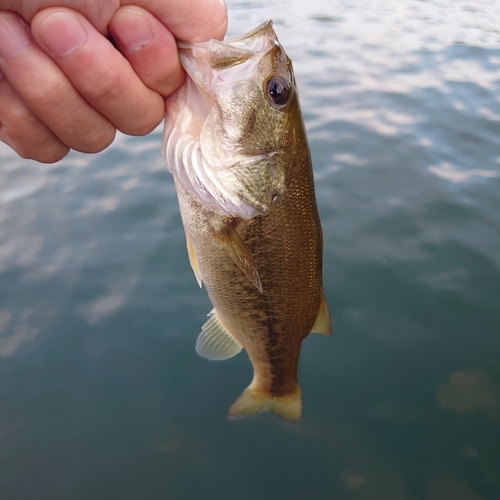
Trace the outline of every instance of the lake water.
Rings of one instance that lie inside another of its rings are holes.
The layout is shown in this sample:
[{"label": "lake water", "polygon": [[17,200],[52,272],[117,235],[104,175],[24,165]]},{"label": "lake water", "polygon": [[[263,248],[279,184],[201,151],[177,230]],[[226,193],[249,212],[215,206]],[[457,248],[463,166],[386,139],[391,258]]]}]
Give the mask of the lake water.
[{"label": "lake water", "polygon": [[325,243],[325,288],[333,319],[333,338],[314,335],[304,340],[300,368],[304,413],[302,423],[294,428],[267,414],[240,421],[226,421],[225,411],[251,379],[251,366],[245,353],[220,364],[197,357],[194,342],[211,306],[204,290],[199,290],[189,265],[173,182],[160,154],[161,128],[143,139],[119,136],[113,146],[99,155],[72,154],[53,166],[22,160],[1,146],[0,225],[0,496],[1,500],[172,499],[500,500],[500,3],[492,1],[338,0],[295,1],[228,1],[231,35],[243,33],[269,17],[294,64],[313,156]]}]

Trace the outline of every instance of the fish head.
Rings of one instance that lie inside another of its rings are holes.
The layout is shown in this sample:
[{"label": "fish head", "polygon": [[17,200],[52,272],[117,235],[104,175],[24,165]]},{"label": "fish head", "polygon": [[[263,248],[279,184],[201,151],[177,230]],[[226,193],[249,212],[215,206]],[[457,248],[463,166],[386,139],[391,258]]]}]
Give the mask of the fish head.
[{"label": "fish head", "polygon": [[[222,41],[214,40],[195,44],[178,42],[180,60],[187,73],[187,80],[178,97],[167,103],[167,112],[164,139],[164,152],[169,170],[180,178],[184,186],[201,201],[211,204],[229,215],[247,219],[268,213],[284,194],[294,151],[294,122],[302,123],[291,61],[280,44],[269,20],[247,34]],[[173,144],[168,148],[169,137],[174,131],[174,125],[166,122],[179,120],[178,113],[183,114],[184,131],[198,140],[196,154],[191,154],[191,164],[180,165],[170,152],[175,149]]]}]

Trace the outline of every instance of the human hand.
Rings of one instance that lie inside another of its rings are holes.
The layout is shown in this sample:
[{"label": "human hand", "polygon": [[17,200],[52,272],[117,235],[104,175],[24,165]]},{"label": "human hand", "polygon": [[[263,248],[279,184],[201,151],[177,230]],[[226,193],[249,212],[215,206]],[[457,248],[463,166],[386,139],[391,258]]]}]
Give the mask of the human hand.
[{"label": "human hand", "polygon": [[[69,149],[90,153],[104,150],[113,140],[117,129],[129,135],[146,135],[160,123],[164,115],[164,98],[176,90],[184,82],[184,73],[178,59],[175,37],[192,42],[224,37],[227,24],[226,10],[222,0],[104,0],[28,0],[22,1],[0,0],[0,50],[0,140],[12,147],[20,156],[50,163],[57,161],[66,155]],[[108,28],[119,50],[106,38]]]}]

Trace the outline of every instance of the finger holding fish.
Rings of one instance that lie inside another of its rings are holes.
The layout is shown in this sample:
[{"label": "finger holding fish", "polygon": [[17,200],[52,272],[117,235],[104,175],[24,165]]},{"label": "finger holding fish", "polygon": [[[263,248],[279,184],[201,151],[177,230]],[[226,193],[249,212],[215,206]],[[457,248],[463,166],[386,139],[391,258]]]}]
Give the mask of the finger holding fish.
[{"label": "finger holding fish", "polygon": [[222,39],[226,32],[228,20],[226,6],[223,0],[121,0],[121,5],[134,5],[147,10],[169,29],[176,39],[197,43],[212,39]]},{"label": "finger holding fish", "polygon": [[142,82],[149,88],[164,96],[168,96],[178,89],[183,83],[185,79],[185,73],[179,61],[175,39],[171,32],[155,17],[148,11],[139,7],[132,5],[119,8],[110,20],[109,27],[110,32],[120,50]]},{"label": "finger holding fish", "polygon": [[[148,133],[160,123],[162,118],[163,100],[162,96],[144,85],[123,56],[114,47],[109,40],[105,39],[81,14],[66,8],[49,8],[37,13],[33,19],[31,26],[34,38],[56,64],[65,77],[64,88],[70,85],[81,95],[86,104],[86,109],[94,111],[110,122],[115,127],[124,133],[131,135],[143,135]],[[128,102],[129,106],[123,106],[123,102]],[[88,68],[84,73],[81,68]]]}]

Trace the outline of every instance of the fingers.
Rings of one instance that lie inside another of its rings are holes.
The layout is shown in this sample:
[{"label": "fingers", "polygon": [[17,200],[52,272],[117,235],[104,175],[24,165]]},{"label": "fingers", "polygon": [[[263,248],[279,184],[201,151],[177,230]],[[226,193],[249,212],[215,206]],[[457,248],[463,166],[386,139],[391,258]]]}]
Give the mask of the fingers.
[{"label": "fingers", "polygon": [[123,56],[80,14],[65,8],[50,8],[37,13],[33,19],[31,27],[34,38],[38,43],[57,64],[64,74],[81,96],[120,130],[128,135],[144,135],[154,129],[162,120],[164,112],[164,104],[161,96],[144,85]]},{"label": "fingers", "polygon": [[224,0],[121,0],[121,5],[136,5],[142,7],[152,13],[159,21],[163,23],[176,38],[182,40],[190,42],[201,42],[206,41],[212,38],[217,39],[222,39],[226,33],[227,27],[227,12]]},{"label": "fingers", "polygon": [[1,2],[8,7],[3,8],[16,12],[28,22],[31,24],[33,18],[37,12],[44,9],[55,5],[67,7],[79,12],[90,21],[93,26],[101,33],[107,35],[107,25],[112,15],[118,8],[120,4],[120,0],[84,0],[80,1],[76,0],[29,0],[27,1],[13,0]]},{"label": "fingers", "polygon": [[121,52],[127,59],[136,73],[145,85],[164,96],[168,96],[180,87],[184,81],[185,74],[179,62],[176,44],[174,37],[161,22],[147,11],[139,7],[130,6],[121,8],[115,13],[109,24],[109,29]]},{"label": "fingers", "polygon": [[[99,152],[113,141],[116,129],[131,135],[148,134],[164,117],[163,96],[169,95],[182,84],[185,76],[178,59],[175,38],[194,42],[223,37],[227,27],[227,13],[223,0],[121,0],[122,4],[136,4],[120,8],[119,0],[86,0],[82,14],[62,7],[19,13],[31,22],[31,28],[15,13],[0,10],[0,139],[15,149],[21,156],[51,163],[63,157],[70,148],[84,152]],[[109,28],[123,56],[101,35],[107,33],[106,25],[111,17]],[[50,5],[52,0],[43,0],[39,3],[13,3],[12,10],[28,5]],[[74,0],[59,0],[79,11]]]},{"label": "fingers", "polygon": [[[114,126],[105,118],[88,104],[73,87],[53,61],[34,43],[27,26],[18,15],[0,11],[0,69],[23,105],[16,119],[16,124],[24,112],[26,127],[39,129],[38,136],[47,136],[49,128],[61,142],[76,150],[86,152],[96,152],[103,149],[112,142],[115,132]],[[30,154],[26,151],[24,155],[37,159],[43,152]],[[29,120],[26,109],[39,120]],[[27,146],[30,141],[26,139]]]},{"label": "fingers", "polygon": [[70,149],[60,141],[56,135],[29,110],[19,96],[0,72],[0,140],[10,146],[20,157],[32,159],[45,163],[53,163],[64,157]]}]

